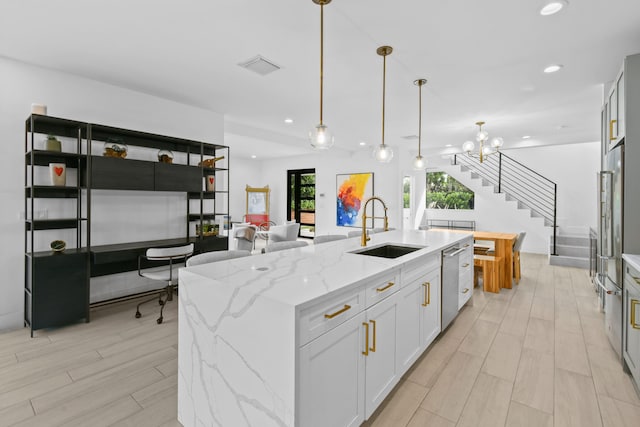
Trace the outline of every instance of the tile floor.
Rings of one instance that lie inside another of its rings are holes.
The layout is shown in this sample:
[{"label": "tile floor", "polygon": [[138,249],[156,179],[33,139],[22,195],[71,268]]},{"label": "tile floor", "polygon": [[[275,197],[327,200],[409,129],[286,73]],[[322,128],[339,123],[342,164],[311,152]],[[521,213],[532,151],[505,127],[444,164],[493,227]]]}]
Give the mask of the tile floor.
[{"label": "tile floor", "polygon": [[[523,254],[523,279],[517,287],[494,294],[476,293],[473,306],[465,307],[455,321],[414,366],[365,426],[492,426],[579,426],[636,427],[640,425],[640,400],[604,335],[602,316],[585,270],[548,266],[546,256]],[[33,340],[25,330],[0,333],[0,426],[177,426],[177,303],[167,305],[164,324],[156,325],[155,305],[146,306],[141,319],[134,319],[134,304],[126,303],[93,310],[91,323],[38,332]]]}]

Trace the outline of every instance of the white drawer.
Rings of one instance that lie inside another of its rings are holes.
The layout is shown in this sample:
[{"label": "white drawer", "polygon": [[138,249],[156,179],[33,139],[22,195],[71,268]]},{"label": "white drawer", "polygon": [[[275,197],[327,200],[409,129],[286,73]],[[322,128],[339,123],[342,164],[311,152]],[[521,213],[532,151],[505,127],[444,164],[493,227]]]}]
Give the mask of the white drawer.
[{"label": "white drawer", "polygon": [[360,285],[357,289],[345,292],[322,301],[315,305],[304,309],[300,312],[299,325],[299,346],[301,346],[334,328],[365,309],[365,290]]},{"label": "white drawer", "polygon": [[441,254],[437,253],[418,258],[418,259],[411,261],[403,266],[401,282],[403,286],[412,282],[424,275],[436,269],[441,269]]},{"label": "white drawer", "polygon": [[458,309],[460,310],[465,303],[470,299],[473,293],[473,286],[461,286],[459,290],[459,298]]},{"label": "white drawer", "polygon": [[369,284],[365,285],[365,305],[367,308],[373,305],[398,291],[400,287],[399,276],[399,271],[398,273],[388,274],[371,280]]}]

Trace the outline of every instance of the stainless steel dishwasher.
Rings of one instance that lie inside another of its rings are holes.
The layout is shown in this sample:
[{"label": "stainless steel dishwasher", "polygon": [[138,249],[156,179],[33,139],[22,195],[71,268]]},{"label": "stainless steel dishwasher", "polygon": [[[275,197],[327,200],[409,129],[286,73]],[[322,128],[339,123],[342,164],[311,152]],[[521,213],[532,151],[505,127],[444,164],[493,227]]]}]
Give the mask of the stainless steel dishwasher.
[{"label": "stainless steel dishwasher", "polygon": [[441,330],[444,331],[445,329],[458,314],[459,282],[459,254],[465,250],[458,245],[454,245],[443,250],[442,255],[442,286],[441,293],[442,297],[441,318]]}]

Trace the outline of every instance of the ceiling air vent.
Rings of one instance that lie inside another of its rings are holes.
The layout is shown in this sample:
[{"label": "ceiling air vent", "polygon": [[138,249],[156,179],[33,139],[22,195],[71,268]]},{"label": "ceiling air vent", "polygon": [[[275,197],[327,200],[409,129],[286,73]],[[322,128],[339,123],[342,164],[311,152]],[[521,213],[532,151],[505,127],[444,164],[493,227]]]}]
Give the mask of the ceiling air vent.
[{"label": "ceiling air vent", "polygon": [[279,70],[281,67],[261,56],[258,55],[248,60],[238,64],[240,66],[263,76],[275,71]]}]

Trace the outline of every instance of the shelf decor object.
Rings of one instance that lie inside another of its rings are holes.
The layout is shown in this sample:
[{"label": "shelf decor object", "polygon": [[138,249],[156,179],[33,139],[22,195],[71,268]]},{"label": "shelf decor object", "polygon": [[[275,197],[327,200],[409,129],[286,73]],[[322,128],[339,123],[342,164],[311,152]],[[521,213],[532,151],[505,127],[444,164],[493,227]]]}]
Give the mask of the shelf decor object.
[{"label": "shelf decor object", "polygon": [[65,250],[66,246],[66,242],[62,240],[55,240],[50,243],[51,250],[55,253],[61,253]]},{"label": "shelf decor object", "polygon": [[199,162],[198,166],[200,166],[208,168],[215,168],[215,164],[216,162],[224,159],[226,157],[222,156],[219,156],[221,157],[216,157],[211,159],[207,159],[200,162]]},{"label": "shelf decor object", "polygon": [[389,163],[393,157],[393,152],[392,148],[385,144],[385,108],[386,86],[386,57],[392,53],[393,48],[389,46],[381,46],[376,50],[377,54],[383,57],[383,75],[382,108],[382,141],[381,145],[375,148],[373,152],[374,158],[381,163]]},{"label": "shelf decor object", "polygon": [[215,175],[207,175],[206,178],[206,191],[209,192],[213,192],[215,189]]},{"label": "shelf decor object", "polygon": [[499,137],[493,138],[491,141],[490,146],[485,145],[488,140],[488,133],[481,128],[485,123],[483,120],[475,123],[479,128],[479,129],[476,135],[476,141],[480,143],[478,153],[472,153],[476,145],[471,141],[467,141],[463,144],[462,149],[470,157],[478,158],[480,163],[483,163],[485,158],[493,154],[498,153],[500,148],[503,144],[503,139]]},{"label": "shelf decor object", "polygon": [[172,164],[173,162],[173,154],[171,151],[167,150],[159,150],[157,155],[159,163]]},{"label": "shelf decor object", "polygon": [[45,145],[45,149],[48,151],[61,152],[61,142],[53,135],[48,135],[47,138]]},{"label": "shelf decor object", "polygon": [[51,163],[49,164],[51,183],[54,186],[66,186],[66,163]]},{"label": "shelf decor object", "polygon": [[425,170],[426,166],[426,159],[425,161],[421,154],[421,150],[422,118],[422,86],[427,83],[427,79],[418,79],[413,82],[419,87],[419,121],[418,144],[418,154],[414,160],[413,165],[414,170],[418,170],[420,171]]},{"label": "shelf decor object", "polygon": [[103,155],[106,157],[122,158],[122,159],[126,158],[128,149],[127,145],[123,143],[120,139],[113,138],[107,141],[104,145],[104,151]]},{"label": "shelf decor object", "polygon": [[319,124],[309,132],[309,137],[311,145],[314,149],[322,150],[331,148],[334,144],[334,137],[326,125],[323,121],[323,69],[324,59],[323,55],[324,49],[324,6],[330,3],[332,0],[311,0],[316,4],[320,5],[320,119]]}]

